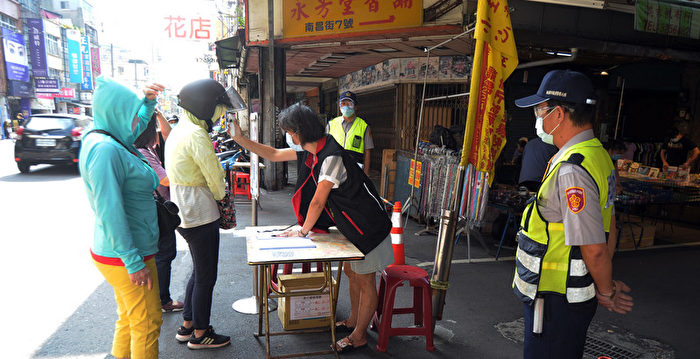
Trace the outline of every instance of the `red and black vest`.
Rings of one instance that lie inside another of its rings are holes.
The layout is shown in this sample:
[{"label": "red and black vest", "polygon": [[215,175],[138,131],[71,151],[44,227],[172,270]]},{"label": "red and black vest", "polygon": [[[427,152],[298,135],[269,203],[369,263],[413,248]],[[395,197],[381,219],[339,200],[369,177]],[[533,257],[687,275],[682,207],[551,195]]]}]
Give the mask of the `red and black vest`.
[{"label": "red and black vest", "polygon": [[314,226],[314,230],[326,231],[329,227],[334,226],[363,253],[367,254],[383,241],[391,231],[391,221],[376,188],[356,162],[336,141],[330,134],[318,140],[316,156],[306,151],[297,153],[298,169],[297,190],[292,199],[293,205],[299,225],[303,225],[311,201],[316,191],[321,165],[327,156],[340,156],[346,169],[348,179],[337,188],[331,190],[325,208]]}]

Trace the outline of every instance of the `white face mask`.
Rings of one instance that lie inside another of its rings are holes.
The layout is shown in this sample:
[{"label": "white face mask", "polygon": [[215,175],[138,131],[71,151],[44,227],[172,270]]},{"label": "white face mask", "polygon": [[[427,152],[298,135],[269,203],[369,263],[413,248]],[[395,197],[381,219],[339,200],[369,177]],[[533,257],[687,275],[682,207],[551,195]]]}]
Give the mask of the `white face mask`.
[{"label": "white face mask", "polygon": [[294,143],[292,138],[290,134],[288,133],[286,133],[286,141],[288,145],[290,148],[296,150],[294,151],[300,152],[304,151],[304,150],[301,145],[297,144]]},{"label": "white face mask", "polygon": [[536,133],[542,140],[545,143],[549,144],[553,144],[553,132],[560,126],[561,122],[549,133],[546,133],[543,128],[543,123],[544,119],[548,117],[556,108],[553,108],[548,114],[543,117],[536,117],[536,121],[535,125]]},{"label": "white face mask", "polygon": [[351,117],[354,113],[354,106],[342,106],[341,108],[341,112],[344,117]]}]

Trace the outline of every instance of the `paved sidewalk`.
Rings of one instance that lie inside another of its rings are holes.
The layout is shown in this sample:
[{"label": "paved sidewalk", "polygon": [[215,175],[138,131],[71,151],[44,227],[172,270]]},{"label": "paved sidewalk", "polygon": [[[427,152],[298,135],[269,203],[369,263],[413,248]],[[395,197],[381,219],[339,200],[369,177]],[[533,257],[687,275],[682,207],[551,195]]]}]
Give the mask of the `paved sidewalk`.
[{"label": "paved sidewalk", "polygon": [[[510,333],[516,340],[509,340],[498,331],[522,317],[522,308],[510,289],[514,266],[513,260],[466,263],[467,247],[465,239],[456,245],[443,319],[435,325],[435,352],[426,352],[423,337],[396,337],[390,339],[387,354],[376,351],[377,333],[369,332],[369,346],[343,356],[358,358],[522,358],[522,344],[518,342],[519,332]],[[641,346],[657,341],[661,347],[675,351],[675,358],[699,358],[700,354],[696,344],[700,330],[700,310],[697,305],[700,282],[698,278],[700,247],[628,252],[617,254],[614,263],[615,277],[631,286],[636,302],[634,311],[625,316],[610,313],[600,308],[594,320],[596,330],[607,333],[619,331],[623,340],[635,337]],[[264,338],[256,339],[253,334],[257,327],[257,316],[237,313],[231,307],[233,301],[252,296],[252,268],[246,264],[245,240],[233,231],[222,232],[218,279],[214,295],[212,323],[217,332],[232,336],[232,345],[223,349],[193,351],[174,340],[175,330],[181,323],[181,314],[164,313],[160,344],[161,358],[264,358]],[[109,351],[115,318],[115,305],[111,290],[107,284],[102,284],[73,315],[35,354],[35,358],[89,357]],[[290,203],[292,186],[280,191],[262,194],[258,225],[290,224],[295,222]],[[414,236],[423,226],[409,219],[405,232],[407,264],[422,264],[430,274],[435,251],[436,235]],[[289,352],[324,350],[330,343],[330,333],[271,337],[273,356]],[[179,238],[178,248],[182,248],[173,264],[172,294],[174,298],[183,299],[185,285],[191,270],[191,262],[183,240]],[[343,276],[337,318],[342,319],[350,313],[347,296],[347,279]],[[237,204],[238,229],[250,224],[250,204]],[[472,258],[492,258],[496,247],[490,248],[488,253],[476,242],[472,241]],[[275,330],[282,330],[275,311],[270,318]],[[405,290],[397,304],[407,304],[411,296]],[[410,316],[395,316],[397,323],[410,323]],[[512,256],[513,252],[506,249],[502,256]],[[643,358],[656,358],[648,352]],[[485,238],[488,244],[493,245],[491,239]]]}]

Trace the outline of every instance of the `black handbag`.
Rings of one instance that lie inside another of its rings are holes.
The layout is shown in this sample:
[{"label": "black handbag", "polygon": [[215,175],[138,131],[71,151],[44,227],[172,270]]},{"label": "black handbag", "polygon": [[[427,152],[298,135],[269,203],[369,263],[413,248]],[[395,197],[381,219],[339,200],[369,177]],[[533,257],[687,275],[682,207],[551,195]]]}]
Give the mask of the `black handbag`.
[{"label": "black handbag", "polygon": [[165,199],[156,191],[154,191],[154,197],[156,204],[158,219],[158,224],[161,237],[162,236],[173,231],[181,224],[181,220],[178,214],[179,210],[178,206],[173,202]]},{"label": "black handbag", "polygon": [[[160,236],[173,231],[181,224],[181,220],[178,214],[179,212],[179,208],[174,202],[164,199],[156,190],[154,193],[154,199],[156,206]],[[139,157],[134,153],[118,139],[109,132],[100,129],[96,129],[87,133],[86,135],[94,132],[103,134],[109,136],[126,149],[130,153],[137,157],[147,165],[151,167],[149,163]]]}]

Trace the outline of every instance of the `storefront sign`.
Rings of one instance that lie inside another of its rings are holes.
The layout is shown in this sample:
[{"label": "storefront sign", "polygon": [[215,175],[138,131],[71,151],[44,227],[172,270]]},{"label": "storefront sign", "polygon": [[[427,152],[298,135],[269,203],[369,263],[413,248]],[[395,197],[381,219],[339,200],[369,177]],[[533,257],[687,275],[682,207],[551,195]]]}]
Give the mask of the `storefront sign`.
[{"label": "storefront sign", "polygon": [[16,33],[11,30],[2,27],[3,47],[7,72],[7,79],[27,82],[31,81],[30,80],[26,55],[26,49],[24,43],[24,38],[22,34]]},{"label": "storefront sign", "polygon": [[169,39],[182,39],[200,41],[211,41],[216,40],[212,37],[213,33],[212,24],[216,23],[212,19],[197,15],[191,16],[170,15],[163,18],[164,24],[163,28],[166,35]]},{"label": "storefront sign", "polygon": [[36,93],[36,98],[43,99],[53,99],[58,94],[50,93],[38,93],[40,92]]},{"label": "storefront sign", "polygon": [[80,42],[81,42],[80,33],[78,30],[67,30],[66,33],[67,37],[68,51],[69,75],[71,83],[82,83],[81,59],[80,56],[81,49]]},{"label": "storefront sign", "polygon": [[[91,63],[93,75],[93,80],[97,78],[101,73],[101,67],[100,54],[99,47],[91,47],[90,51],[91,55]],[[94,85],[94,80],[93,83]]]},{"label": "storefront sign", "polygon": [[369,0],[360,1],[346,0],[333,1],[329,0],[283,0],[284,23],[283,30],[284,38],[308,36],[331,35],[362,31],[383,30],[418,26],[422,26],[422,17],[423,11],[422,0],[397,0],[391,1]]},{"label": "storefront sign", "polygon": [[39,18],[26,18],[27,27],[27,31],[29,35],[29,50],[30,62],[32,66],[32,70],[35,77],[48,77],[48,70],[43,23],[43,19]]},{"label": "storefront sign", "polygon": [[61,88],[59,93],[54,96],[54,97],[65,98],[75,98],[75,89],[71,88]]},{"label": "storefront sign", "polygon": [[649,0],[637,0],[635,4],[635,21],[634,30],[655,33],[666,35],[683,37],[695,39],[700,39],[700,8],[689,7],[663,1]]},{"label": "storefront sign", "polygon": [[81,86],[81,90],[93,90],[92,71],[92,60],[90,52],[90,41],[88,36],[82,36],[80,45],[81,55],[82,77]]},{"label": "storefront sign", "polygon": [[399,82],[422,82],[427,72],[427,81],[434,82],[445,80],[463,81],[467,79],[472,61],[470,56],[443,56],[439,57],[431,57],[426,63],[426,57],[404,58],[390,59],[362,69],[339,78],[339,86],[340,92],[347,91],[359,91]]},{"label": "storefront sign", "polygon": [[54,110],[55,108],[55,104],[53,100],[54,99],[43,99],[39,97],[35,99],[31,99],[30,105],[31,104],[31,109],[44,110]]},{"label": "storefront sign", "polygon": [[60,90],[59,79],[45,79],[35,78],[35,82],[36,92],[59,92]]},{"label": "storefront sign", "polygon": [[31,97],[31,84],[28,82],[12,80],[8,80],[9,96],[24,97]]}]

